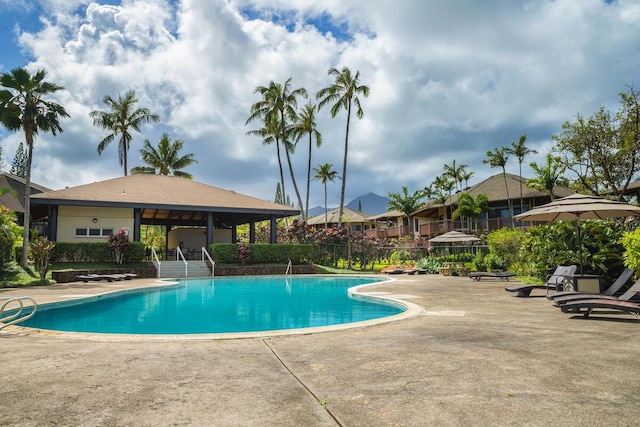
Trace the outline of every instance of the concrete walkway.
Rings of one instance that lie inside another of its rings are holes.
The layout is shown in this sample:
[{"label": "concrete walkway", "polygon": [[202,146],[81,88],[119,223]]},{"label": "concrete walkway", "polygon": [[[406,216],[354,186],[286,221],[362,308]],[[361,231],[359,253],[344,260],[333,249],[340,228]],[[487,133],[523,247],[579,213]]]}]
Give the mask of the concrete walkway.
[{"label": "concrete walkway", "polygon": [[[0,425],[23,426],[101,425],[294,426],[599,426],[624,426],[637,424],[640,411],[640,321],[633,316],[608,313],[595,314],[587,320],[560,312],[545,298],[517,298],[502,289],[507,282],[436,276],[401,276],[393,283],[373,286],[369,291],[388,292],[424,307],[424,311],[410,319],[358,329],[280,337],[221,340],[100,341],[42,334],[24,335],[5,330],[0,333]],[[72,284],[14,290],[0,290],[0,297],[29,294],[41,302],[76,297],[119,287],[149,285],[145,280],[127,282]]]}]

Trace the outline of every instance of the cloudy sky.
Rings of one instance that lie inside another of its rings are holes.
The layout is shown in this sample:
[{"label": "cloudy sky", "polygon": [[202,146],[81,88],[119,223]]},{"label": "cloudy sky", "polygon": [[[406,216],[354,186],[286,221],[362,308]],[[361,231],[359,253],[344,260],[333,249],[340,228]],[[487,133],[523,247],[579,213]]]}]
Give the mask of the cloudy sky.
[{"label": "cloudy sky", "polygon": [[[163,131],[185,142],[184,153],[194,153],[199,163],[188,169],[197,181],[273,201],[278,175],[276,149],[245,133],[260,126],[258,122],[245,125],[251,105],[259,99],[254,87],[292,78],[293,88],[304,87],[312,95],[332,82],[327,69],[346,66],[361,73],[361,83],[370,86],[370,97],[361,99],[365,117],[351,122],[346,202],[369,191],[383,196],[407,186],[411,192],[427,185],[454,160],[475,173],[471,185],[497,172],[483,162],[487,152],[528,134],[528,145],[540,152],[525,161],[539,161],[550,150],[551,136],[560,132],[562,123],[575,118],[576,114],[591,115],[601,106],[618,109],[617,96],[628,85],[640,85],[640,3],[636,0],[483,0],[323,0],[134,0],[89,2],[85,0],[0,0],[0,73],[22,65],[33,72],[44,67],[50,80],[66,88],[55,96],[72,117],[61,122],[65,131],[57,136],[39,134],[34,155],[33,181],[55,189],[121,176],[115,141],[99,157],[96,145],[107,134],[91,125],[88,112],[105,107],[101,99],[135,89],[141,104],[160,115],[162,123],[146,126],[134,138],[129,156],[130,166],[140,165],[139,150],[146,137],[155,145]],[[326,109],[317,117],[324,144],[313,152],[313,167],[329,162],[341,174],[346,116],[343,112],[333,120]],[[9,132],[0,127],[0,140],[6,170],[23,135]],[[301,141],[293,157],[296,179],[304,195],[307,159],[305,141]],[[323,188],[318,181],[312,183],[310,206],[323,205]],[[340,183],[329,184],[329,206],[339,205]],[[517,160],[509,159],[508,170],[517,174]],[[286,192],[295,200],[289,179]]]}]

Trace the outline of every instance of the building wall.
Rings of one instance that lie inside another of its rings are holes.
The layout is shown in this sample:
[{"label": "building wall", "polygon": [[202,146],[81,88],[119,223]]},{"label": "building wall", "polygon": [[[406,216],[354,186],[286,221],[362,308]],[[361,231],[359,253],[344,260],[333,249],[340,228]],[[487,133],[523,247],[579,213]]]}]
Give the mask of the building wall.
[{"label": "building wall", "polygon": [[[132,237],[134,222],[134,217],[133,208],[108,208],[73,206],[59,206],[58,213],[57,241],[64,242],[102,242],[107,241],[109,233],[106,231],[111,230],[115,233],[119,232],[120,228],[125,228]],[[76,229],[86,229],[87,235],[77,236]],[[98,229],[98,235],[94,235]]]},{"label": "building wall", "polygon": [[[167,245],[168,249],[173,249],[179,246],[183,249],[195,250],[199,250],[206,245],[206,228],[177,228],[172,230],[168,234],[168,238]],[[232,236],[231,229],[213,229],[213,243],[232,243]]]}]

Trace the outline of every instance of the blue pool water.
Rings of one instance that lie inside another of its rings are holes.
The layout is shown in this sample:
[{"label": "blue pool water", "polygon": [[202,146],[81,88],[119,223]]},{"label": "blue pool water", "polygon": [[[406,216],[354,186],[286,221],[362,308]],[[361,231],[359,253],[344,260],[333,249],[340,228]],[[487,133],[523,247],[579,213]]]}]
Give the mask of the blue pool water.
[{"label": "blue pool water", "polygon": [[135,292],[123,292],[104,296],[85,302],[60,303],[49,306],[41,306],[33,317],[19,325],[52,330],[101,333],[136,334],[190,334],[265,331],[334,325],[374,319],[401,313],[404,309],[396,305],[367,299],[351,298],[346,289],[362,284],[378,282],[382,279],[359,277],[296,276],[292,277],[261,277],[191,279],[180,281],[179,285],[161,289],[140,290]]}]

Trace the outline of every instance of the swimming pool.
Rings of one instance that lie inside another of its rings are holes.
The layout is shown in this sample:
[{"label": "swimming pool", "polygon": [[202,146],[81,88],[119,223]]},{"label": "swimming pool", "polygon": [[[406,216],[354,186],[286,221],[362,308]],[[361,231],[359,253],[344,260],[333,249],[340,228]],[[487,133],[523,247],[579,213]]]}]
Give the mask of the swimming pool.
[{"label": "swimming pool", "polygon": [[407,307],[396,302],[349,295],[348,289],[356,286],[381,282],[386,279],[357,276],[297,276],[281,277],[254,276],[250,277],[231,277],[181,280],[174,286],[111,293],[86,299],[40,306],[35,316],[19,325],[35,328],[62,331],[87,332],[105,334],[205,334],[273,331],[338,325],[377,319],[402,313]]}]

